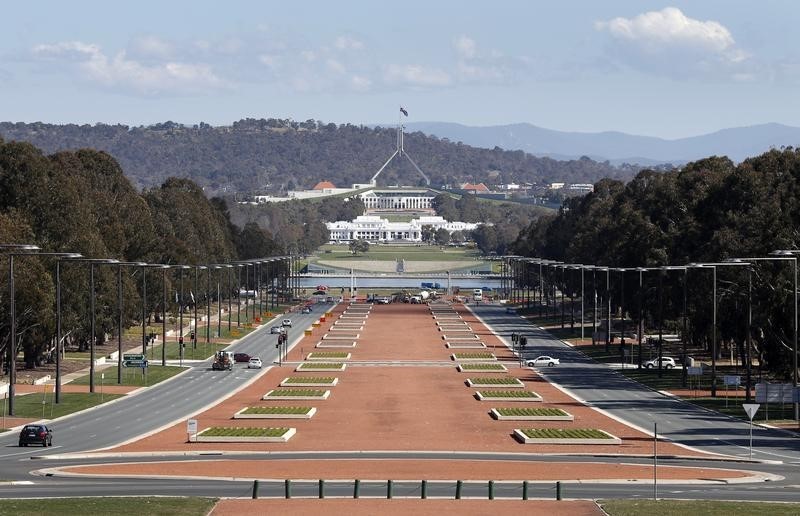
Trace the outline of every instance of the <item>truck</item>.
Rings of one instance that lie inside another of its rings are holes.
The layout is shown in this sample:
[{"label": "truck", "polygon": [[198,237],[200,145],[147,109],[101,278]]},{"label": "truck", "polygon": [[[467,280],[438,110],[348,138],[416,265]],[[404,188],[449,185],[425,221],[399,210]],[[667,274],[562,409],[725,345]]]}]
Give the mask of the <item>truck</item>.
[{"label": "truck", "polygon": [[217,351],[215,354],[213,363],[212,364],[212,370],[232,370],[234,362],[233,352],[229,351]]}]

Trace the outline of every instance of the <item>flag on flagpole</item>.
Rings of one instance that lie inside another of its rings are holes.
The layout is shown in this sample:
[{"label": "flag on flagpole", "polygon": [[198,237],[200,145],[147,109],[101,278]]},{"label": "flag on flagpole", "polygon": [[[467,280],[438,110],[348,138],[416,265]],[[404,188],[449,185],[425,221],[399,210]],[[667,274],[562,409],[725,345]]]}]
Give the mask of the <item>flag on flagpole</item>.
[{"label": "flag on flagpole", "polygon": [[177,289],[175,292],[175,302],[176,304],[180,301],[179,300]]},{"label": "flag on flagpole", "polygon": [[190,291],[190,295],[192,303],[195,303],[195,298],[193,294],[194,293]]},{"label": "flag on flagpole", "polygon": [[400,112],[407,117],[408,116],[408,112],[401,106],[400,108]]}]

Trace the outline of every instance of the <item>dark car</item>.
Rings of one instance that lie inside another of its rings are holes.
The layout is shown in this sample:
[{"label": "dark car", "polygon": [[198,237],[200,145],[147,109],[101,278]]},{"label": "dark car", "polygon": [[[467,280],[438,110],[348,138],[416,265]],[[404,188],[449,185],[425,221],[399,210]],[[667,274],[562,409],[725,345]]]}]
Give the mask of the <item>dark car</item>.
[{"label": "dark car", "polygon": [[234,353],[234,361],[237,362],[249,362],[250,358],[251,358],[249,354],[245,353]]},{"label": "dark car", "polygon": [[19,435],[19,446],[28,446],[28,444],[40,444],[44,447],[48,446],[52,446],[52,433],[51,429],[44,425],[38,425],[34,424],[24,426]]}]

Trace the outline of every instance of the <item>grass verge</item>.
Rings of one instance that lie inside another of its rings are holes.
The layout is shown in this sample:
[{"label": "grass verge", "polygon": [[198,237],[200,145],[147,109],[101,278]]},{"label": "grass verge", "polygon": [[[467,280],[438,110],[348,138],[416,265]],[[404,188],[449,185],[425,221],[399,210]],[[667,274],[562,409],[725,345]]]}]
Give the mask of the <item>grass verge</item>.
[{"label": "grass verge", "polygon": [[613,439],[609,435],[601,431],[594,429],[568,429],[546,428],[534,429],[528,428],[519,430],[527,437],[533,439],[541,439],[545,438],[550,439]]},{"label": "grass verge", "polygon": [[201,432],[203,437],[220,437],[224,436],[237,437],[278,437],[282,436],[288,432],[290,428],[284,427],[268,427],[264,428],[246,427],[212,427]]},{"label": "grass verge", "polygon": [[[185,370],[186,369],[176,366],[165,366],[151,365],[145,369],[146,373],[142,374],[142,368],[122,368],[122,381],[121,385],[141,387],[142,386],[150,386],[168,379]],[[118,369],[115,365],[114,367],[105,369],[101,372],[96,372],[94,378],[96,389],[101,385],[117,385]],[[89,374],[75,379],[72,383],[78,385],[89,385]],[[104,378],[100,377],[102,373],[106,376]]]},{"label": "grass verge", "polygon": [[694,500],[610,500],[604,501],[599,502],[603,510],[611,516],[636,516],[648,514],[657,514],[661,516],[683,516],[687,514],[694,516],[747,516],[755,514],[761,514],[773,516],[785,516],[796,515],[800,513],[800,504],[788,503],[742,502]]},{"label": "grass verge", "polygon": [[123,396],[112,394],[102,394],[98,391],[94,393],[61,393],[60,404],[54,404],[54,393],[48,393],[44,395],[36,393],[15,397],[15,416],[23,418],[43,419],[52,419],[90,408]]},{"label": "grass verge", "polygon": [[112,497],[82,497],[76,498],[5,499],[0,510],[0,515],[31,516],[40,516],[44,514],[57,514],[61,516],[82,516],[86,514],[95,514],[129,516],[148,516],[153,514],[179,516],[194,516],[200,514],[209,514],[219,499],[213,498],[185,497],[136,497],[134,504],[130,498]]},{"label": "grass verge", "polygon": [[279,407],[249,407],[243,411],[243,414],[271,414],[292,415],[307,414],[313,407],[301,407],[281,406]]}]

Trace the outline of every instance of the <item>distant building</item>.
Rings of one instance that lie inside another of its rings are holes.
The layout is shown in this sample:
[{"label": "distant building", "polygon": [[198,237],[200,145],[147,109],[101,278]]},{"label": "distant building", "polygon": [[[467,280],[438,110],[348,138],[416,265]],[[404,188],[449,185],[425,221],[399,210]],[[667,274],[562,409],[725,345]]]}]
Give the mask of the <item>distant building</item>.
[{"label": "distant building", "polygon": [[468,193],[476,194],[481,193],[485,193],[490,191],[486,185],[482,183],[474,184],[466,183],[462,185],[461,184],[460,189]]},{"label": "distant building", "polygon": [[559,190],[564,188],[566,183],[562,182],[554,182],[549,184],[549,189],[554,190]]},{"label": "distant building", "polygon": [[339,221],[326,223],[327,229],[330,231],[330,243],[345,243],[360,239],[372,242],[396,242],[400,241],[413,242],[422,242],[422,226],[430,226],[435,231],[442,227],[452,234],[456,231],[468,232],[477,228],[481,223],[450,222],[439,216],[423,216],[407,222],[390,222],[386,219],[378,216],[368,215],[362,215],[351,221]]},{"label": "distant building", "polygon": [[570,184],[567,190],[584,194],[593,192],[593,184]]},{"label": "distant building", "polygon": [[436,194],[434,191],[427,189],[389,188],[387,189],[373,189],[360,193],[358,196],[364,204],[367,210],[404,211],[433,211],[432,202]]}]

